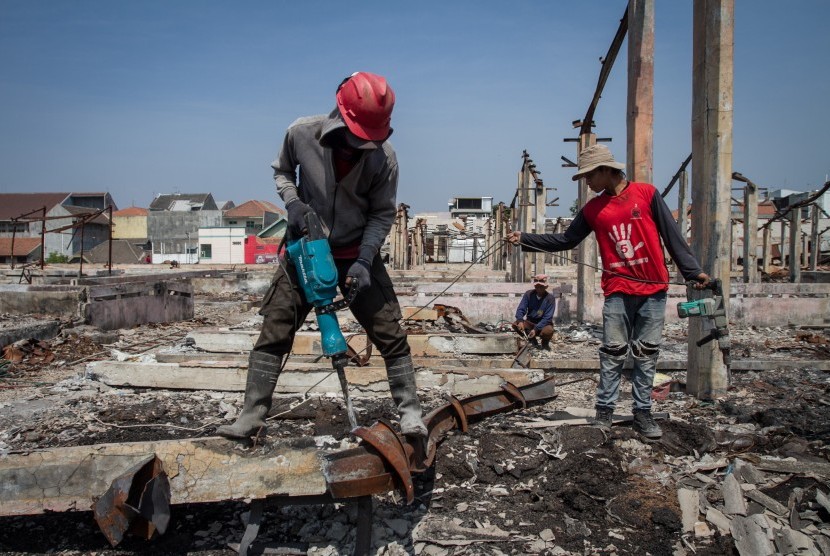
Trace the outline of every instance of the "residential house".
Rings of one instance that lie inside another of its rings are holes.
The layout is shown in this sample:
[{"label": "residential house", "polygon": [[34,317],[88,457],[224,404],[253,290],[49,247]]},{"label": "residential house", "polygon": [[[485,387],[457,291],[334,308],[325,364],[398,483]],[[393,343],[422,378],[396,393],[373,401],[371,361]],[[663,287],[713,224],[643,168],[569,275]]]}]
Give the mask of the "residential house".
[{"label": "residential house", "polygon": [[113,239],[125,239],[146,242],[148,237],[148,209],[133,206],[113,212]]},{"label": "residential house", "polygon": [[[0,193],[0,238],[40,238],[42,233],[46,257],[52,255],[69,258],[82,250],[88,250],[109,239],[110,223],[105,213],[84,224],[82,229],[73,227],[80,217],[110,207],[117,211],[117,207],[109,193],[77,193],[59,192],[55,193]],[[0,252],[0,257],[12,257],[11,252]],[[19,220],[13,224],[13,220],[24,216],[29,215],[23,220]],[[19,256],[17,244],[15,246],[15,257]],[[45,214],[46,220],[41,220]]]},{"label": "residential house", "polygon": [[12,245],[12,237],[0,237],[0,263],[6,264],[10,264],[14,263],[15,265],[36,262],[40,260],[41,244],[40,238],[24,237],[15,237]]},{"label": "residential house", "polygon": [[239,227],[218,226],[220,227],[203,227],[198,230],[199,262],[209,264],[242,264],[245,260],[245,249],[246,239],[245,228]]},{"label": "residential house", "polygon": [[230,227],[240,227],[244,226],[246,235],[257,234],[281,218],[284,218],[285,211],[269,201],[250,200],[229,210],[223,211],[223,225]]},{"label": "residential house", "polygon": [[190,264],[198,262],[199,228],[219,227],[222,223],[222,214],[210,193],[200,193],[198,194],[160,194],[150,203],[147,221],[147,232],[152,251],[152,260],[153,264],[174,261],[179,263]]}]

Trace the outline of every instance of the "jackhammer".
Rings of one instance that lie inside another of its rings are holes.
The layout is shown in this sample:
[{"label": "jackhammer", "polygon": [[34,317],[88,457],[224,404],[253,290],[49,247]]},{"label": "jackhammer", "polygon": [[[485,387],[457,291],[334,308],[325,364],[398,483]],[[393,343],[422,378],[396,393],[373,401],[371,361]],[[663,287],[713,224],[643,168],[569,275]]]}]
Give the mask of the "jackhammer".
[{"label": "jackhammer", "polygon": [[307,235],[287,242],[286,251],[297,272],[297,278],[308,303],[314,306],[318,325],[320,331],[323,355],[331,358],[333,367],[337,373],[346,403],[349,422],[352,429],[358,426],[356,417],[349,393],[345,372],[349,359],[347,355],[347,344],[339,326],[336,311],[345,308],[350,304],[357,292],[357,286],[353,282],[346,297],[338,301],[333,301],[337,295],[338,274],[329,244],[318,216],[312,212],[305,214]]},{"label": "jackhammer", "polygon": [[700,317],[705,317],[704,328],[709,330],[709,334],[697,341],[696,345],[700,347],[713,340],[717,340],[719,348],[722,354],[724,363],[728,373],[731,365],[731,343],[728,328],[728,324],[726,312],[726,302],[722,288],[722,283],[720,279],[711,279],[704,289],[712,290],[712,297],[677,303],[677,309],[679,318]]}]

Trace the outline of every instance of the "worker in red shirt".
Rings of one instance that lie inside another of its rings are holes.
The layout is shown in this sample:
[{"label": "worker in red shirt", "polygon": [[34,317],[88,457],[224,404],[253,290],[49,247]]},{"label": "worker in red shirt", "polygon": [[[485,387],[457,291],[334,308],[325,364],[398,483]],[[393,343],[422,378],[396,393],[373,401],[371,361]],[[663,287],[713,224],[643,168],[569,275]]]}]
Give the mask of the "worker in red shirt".
[{"label": "worker in red shirt", "polygon": [[624,173],[625,165],[616,161],[605,145],[592,145],[581,152],[577,171],[572,180],[585,179],[589,188],[598,195],[587,202],[563,234],[510,233],[506,239],[526,251],[559,251],[572,249],[594,231],[603,265],[601,284],[605,297],[603,308],[603,343],[599,349],[600,379],[597,390],[595,424],[609,431],[618,397],[623,366],[630,352],[633,358],[632,393],[634,404],[634,429],[647,439],[652,440],[662,437],[662,430],[654,421],[651,411],[651,393],[662,336],[669,276],[661,243],[661,239],[686,280],[696,281],[695,287],[702,289],[709,280],[679,230],[667,206],[652,184],[627,181]]}]

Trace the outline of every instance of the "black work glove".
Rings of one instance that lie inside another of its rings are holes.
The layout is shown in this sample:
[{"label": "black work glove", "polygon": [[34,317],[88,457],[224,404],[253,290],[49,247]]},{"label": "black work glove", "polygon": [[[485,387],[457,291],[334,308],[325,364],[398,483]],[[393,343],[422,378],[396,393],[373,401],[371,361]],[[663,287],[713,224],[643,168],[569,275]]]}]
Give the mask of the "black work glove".
[{"label": "black work glove", "polygon": [[307,230],[307,225],[305,219],[305,215],[314,211],[309,206],[298,199],[295,199],[286,205],[288,225],[288,230],[291,237],[298,239],[302,237]]},{"label": "black work glove", "polygon": [[371,275],[370,271],[371,267],[371,263],[365,259],[359,258],[350,266],[346,274],[347,280],[347,285],[351,288],[356,287],[358,293],[369,287],[371,283]]}]

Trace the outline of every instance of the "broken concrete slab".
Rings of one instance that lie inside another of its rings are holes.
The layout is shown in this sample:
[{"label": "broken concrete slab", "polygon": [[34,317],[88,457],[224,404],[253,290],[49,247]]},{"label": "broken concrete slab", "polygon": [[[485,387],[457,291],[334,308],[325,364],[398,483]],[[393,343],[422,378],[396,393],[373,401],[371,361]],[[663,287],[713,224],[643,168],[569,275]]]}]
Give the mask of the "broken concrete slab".
[{"label": "broken concrete slab", "polygon": [[[487,355],[513,353],[517,350],[519,338],[513,334],[495,334],[477,335],[455,334],[409,334],[408,339],[412,356],[440,356],[451,353]],[[236,331],[225,329],[201,329],[188,333],[188,339],[196,348],[210,352],[242,352],[251,350],[260,331]],[[322,350],[319,332],[297,332],[292,350],[292,354],[315,355],[322,355]]]},{"label": "broken concrete slab", "polygon": [[69,447],[35,451],[23,454],[7,454],[0,459],[0,515],[22,515],[71,510],[84,511],[90,510],[95,499],[107,491],[114,479],[150,455],[156,454],[169,478],[172,504],[211,502],[265,497],[275,495],[318,495],[326,492],[326,481],[323,474],[320,447],[325,439],[309,438],[276,441],[266,448],[244,453],[234,450],[235,443],[218,437],[210,438]]},{"label": "broken concrete slab", "polygon": [[724,509],[726,514],[733,516],[745,516],[747,513],[747,508],[742,489],[740,484],[737,480],[733,473],[729,473],[721,484],[720,488],[724,501]]},{"label": "broken concrete slab", "polygon": [[[173,363],[148,363],[109,361],[98,361],[87,364],[87,376],[111,386],[228,391],[244,391],[247,373],[247,362],[232,365],[222,362],[210,363],[204,366]],[[505,381],[521,386],[543,379],[542,371],[518,371],[511,369],[462,369],[446,367],[417,368],[416,379],[419,388],[435,388],[454,395],[473,395],[494,391]],[[279,377],[276,393],[340,392],[339,380],[327,361],[316,364],[303,363],[287,365]],[[346,376],[355,397],[388,395],[389,391],[385,367],[346,367]]]},{"label": "broken concrete slab", "polygon": [[698,521],[698,517],[700,512],[700,496],[698,490],[693,489],[679,488],[677,494],[681,510],[681,519],[683,531],[688,533],[695,531],[695,525]]},{"label": "broken concrete slab", "polygon": [[192,287],[189,282],[180,280],[164,281],[145,281],[133,277],[131,282],[109,285],[0,285],[0,312],[21,315],[36,313],[69,320],[80,319],[103,330],[112,330],[152,322],[169,322],[192,319],[194,314]]},{"label": "broken concrete slab", "polygon": [[735,541],[736,548],[741,556],[768,556],[775,553],[775,548],[772,542],[772,537],[771,526],[763,514],[756,514],[748,517],[737,516],[731,521],[730,531]]},{"label": "broken concrete slab", "polygon": [[731,523],[731,519],[715,508],[709,507],[706,512],[706,520],[715,526],[722,535],[730,532]]},{"label": "broken concrete slab", "polygon": [[54,338],[60,333],[60,320],[44,320],[24,317],[13,320],[0,322],[0,349],[8,345],[24,339],[31,339],[42,340]]}]

